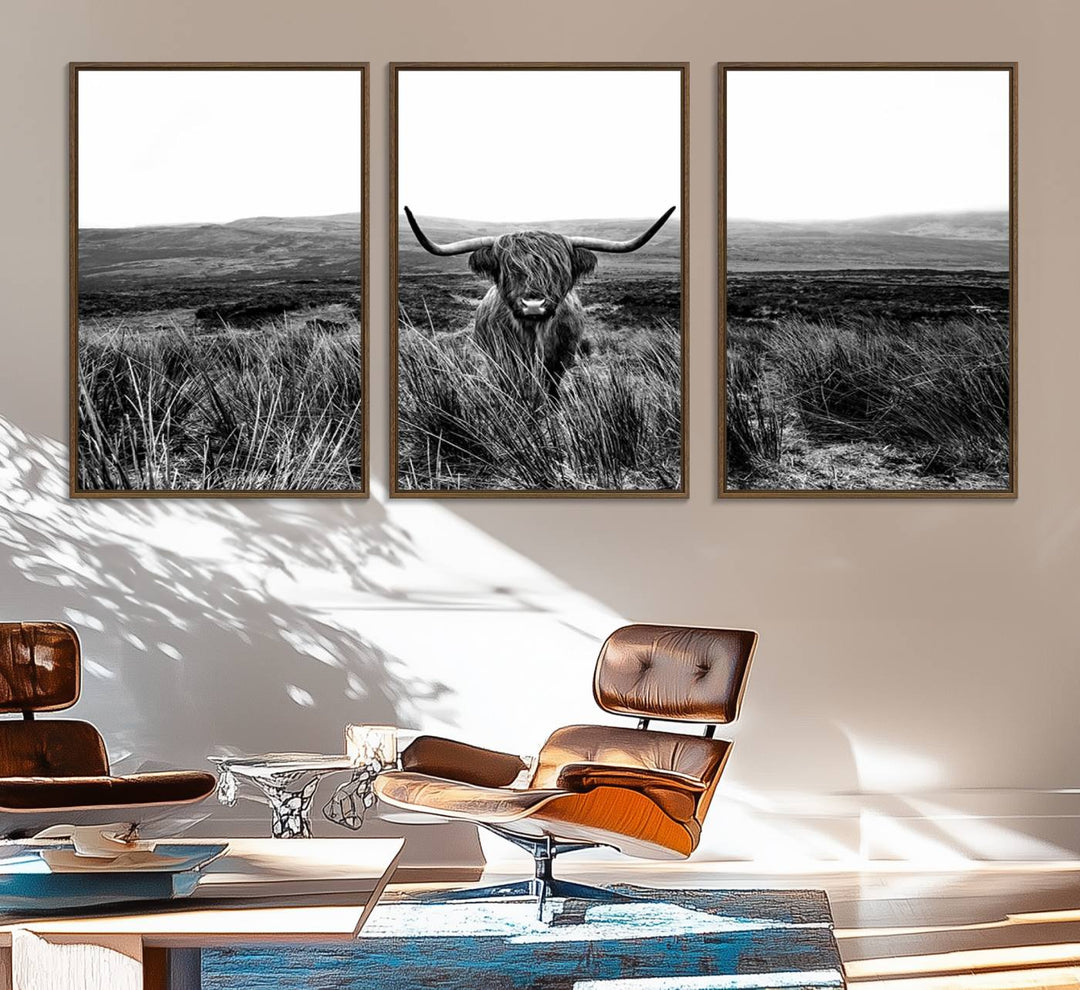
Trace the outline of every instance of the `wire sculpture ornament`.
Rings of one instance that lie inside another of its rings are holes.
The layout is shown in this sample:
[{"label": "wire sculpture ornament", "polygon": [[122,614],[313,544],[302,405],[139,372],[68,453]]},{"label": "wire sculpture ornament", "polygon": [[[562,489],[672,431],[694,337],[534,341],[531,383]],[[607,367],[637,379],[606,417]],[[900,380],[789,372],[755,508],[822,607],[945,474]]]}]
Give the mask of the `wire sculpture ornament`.
[{"label": "wire sculpture ornament", "polygon": [[354,831],[359,830],[363,825],[366,813],[375,803],[374,783],[380,772],[398,767],[397,732],[394,726],[350,725],[346,729],[346,753],[353,760],[354,768],[351,778],[337,787],[323,808],[323,814],[329,820]]}]

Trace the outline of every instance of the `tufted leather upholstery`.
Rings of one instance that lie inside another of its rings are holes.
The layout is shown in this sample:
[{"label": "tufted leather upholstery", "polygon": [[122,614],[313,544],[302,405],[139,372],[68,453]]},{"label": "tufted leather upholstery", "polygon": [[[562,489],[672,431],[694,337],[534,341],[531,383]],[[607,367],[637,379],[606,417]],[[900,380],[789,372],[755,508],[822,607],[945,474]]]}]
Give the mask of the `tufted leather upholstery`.
[{"label": "tufted leather upholstery", "polygon": [[[433,737],[420,737],[402,753],[403,770],[381,774],[374,783],[381,800],[397,808],[478,822],[518,836],[610,845],[628,854],[652,858],[686,857],[697,847],[707,810],[731,749],[731,742],[677,732],[644,731],[623,726],[575,725],[556,730],[545,743],[525,786],[514,781],[525,765],[518,757]],[[717,722],[736,718],[757,634],[752,632],[642,625],[620,628],[603,644],[593,681],[597,702],[609,710],[642,717]]]},{"label": "tufted leather upholstery", "polygon": [[576,725],[561,728],[552,733],[540,752],[531,786],[542,787],[553,785],[564,767],[571,763],[587,762],[649,770],[674,771],[708,783],[716,773],[728,744],[724,741],[676,732],[644,731],[622,726]]},{"label": "tufted leather upholstery", "polygon": [[0,721],[0,777],[57,777],[108,774],[108,761],[103,741],[94,726],[86,722],[66,719],[33,721]]},{"label": "tufted leather upholstery", "polygon": [[557,788],[541,789],[518,789],[507,787],[488,787],[448,778],[442,778],[418,769],[418,771],[396,771],[380,774],[375,780],[379,796],[390,803],[402,807],[425,808],[441,816],[481,820],[490,823],[509,823],[528,815],[540,805],[552,799],[565,796],[567,792]]},{"label": "tufted leather upholstery", "polygon": [[602,647],[594,676],[594,696],[599,706],[609,712],[642,717],[728,724],[737,717],[747,674],[758,636],[752,631],[636,624],[623,627],[612,633]]},{"label": "tufted leather upholstery", "polygon": [[0,622],[0,712],[35,711],[53,711],[70,707],[78,700],[80,689],[80,650],[77,635],[71,627],[57,622]]},{"label": "tufted leather upholstery", "polygon": [[[216,780],[212,774],[195,771],[160,772],[122,776],[111,775],[104,743],[95,727],[84,721],[64,719],[29,720],[2,720],[0,728],[0,834],[23,830],[32,819],[38,829],[46,824],[41,813],[94,810],[105,814],[105,821],[131,820],[131,809],[186,804],[201,801],[215,790]],[[80,644],[75,630],[65,624],[53,622],[0,623],[0,712],[50,711],[70,707],[78,699],[80,687]]]}]

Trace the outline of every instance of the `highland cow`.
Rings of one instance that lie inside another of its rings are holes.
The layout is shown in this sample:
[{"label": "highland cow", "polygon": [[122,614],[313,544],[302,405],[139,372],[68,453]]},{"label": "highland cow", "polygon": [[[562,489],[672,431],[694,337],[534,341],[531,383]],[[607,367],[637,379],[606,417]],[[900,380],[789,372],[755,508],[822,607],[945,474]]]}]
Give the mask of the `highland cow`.
[{"label": "highland cow", "polygon": [[638,250],[652,239],[676,209],[672,206],[646,232],[626,241],[556,234],[544,231],[521,231],[495,236],[475,237],[440,245],[430,240],[421,228],[407,205],[404,212],[419,243],[430,253],[442,256],[470,254],[469,265],[475,273],[489,277],[493,283],[475,311],[475,341],[510,381],[540,383],[549,398],[556,399],[563,376],[574,364],[580,352],[587,352],[585,309],[575,289],[579,279],[593,271],[598,261],[594,252],[626,253]]}]

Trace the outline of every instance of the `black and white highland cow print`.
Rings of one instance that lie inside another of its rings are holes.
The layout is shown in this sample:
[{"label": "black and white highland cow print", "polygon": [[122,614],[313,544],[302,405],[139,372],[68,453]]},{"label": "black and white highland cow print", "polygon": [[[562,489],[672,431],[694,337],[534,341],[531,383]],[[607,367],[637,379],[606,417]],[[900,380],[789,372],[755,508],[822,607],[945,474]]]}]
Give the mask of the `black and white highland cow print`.
[{"label": "black and white highland cow print", "polygon": [[[423,206],[421,216],[403,204],[397,231],[395,426],[395,494],[680,494],[683,488],[682,245],[678,206],[654,213],[657,198],[681,193],[681,71],[464,70],[398,69],[398,202]],[[568,128],[565,154],[516,155],[492,169],[454,169],[476,138],[466,129],[441,128],[449,98],[466,99],[471,84],[530,119]],[[638,162],[621,156],[609,133],[627,125],[641,92],[648,92],[638,127],[662,119],[667,140]],[[598,102],[582,117],[578,101],[592,86]],[[624,101],[608,75],[632,76]],[[436,156],[431,127],[445,146]]]}]

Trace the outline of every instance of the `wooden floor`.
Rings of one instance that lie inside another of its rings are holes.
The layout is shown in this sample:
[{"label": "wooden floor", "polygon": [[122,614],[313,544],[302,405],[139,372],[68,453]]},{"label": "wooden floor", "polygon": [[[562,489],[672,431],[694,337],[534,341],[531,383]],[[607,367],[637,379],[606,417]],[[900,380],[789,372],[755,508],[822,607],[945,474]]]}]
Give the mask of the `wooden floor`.
[{"label": "wooden floor", "polygon": [[[859,871],[776,873],[755,871],[745,864],[685,864],[674,866],[621,862],[617,864],[573,863],[569,856],[557,862],[557,875],[585,883],[627,882],[661,886],[746,888],[812,888],[825,890],[831,902],[836,933],[849,985],[864,990],[1015,990],[1035,988],[1080,988],[1080,863],[1046,864],[974,864],[960,871],[914,871],[899,864],[883,864]],[[506,877],[505,868],[491,867],[482,882],[498,882]]]}]

